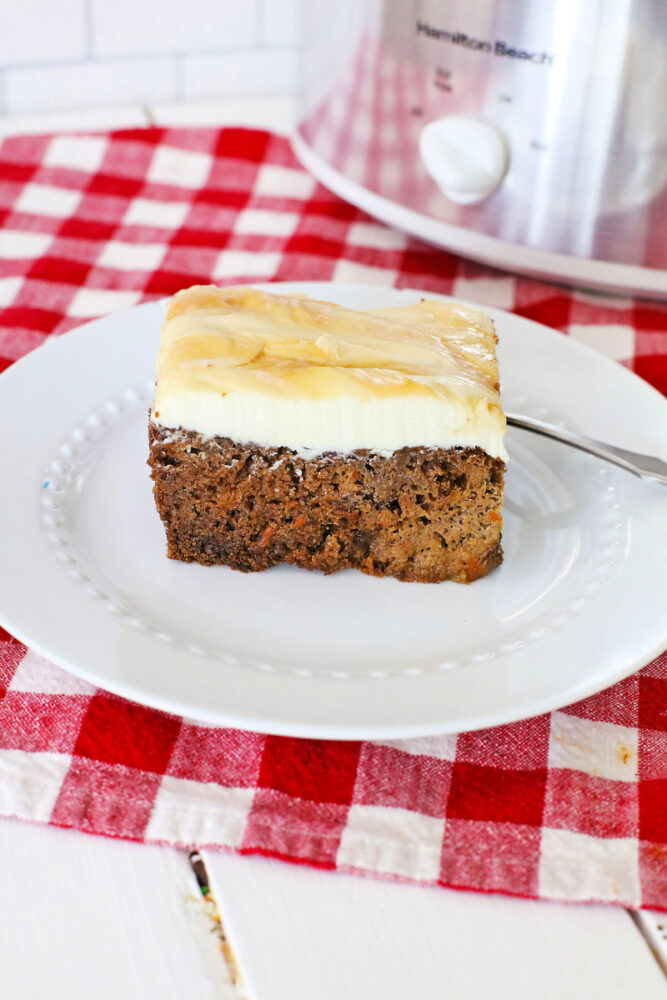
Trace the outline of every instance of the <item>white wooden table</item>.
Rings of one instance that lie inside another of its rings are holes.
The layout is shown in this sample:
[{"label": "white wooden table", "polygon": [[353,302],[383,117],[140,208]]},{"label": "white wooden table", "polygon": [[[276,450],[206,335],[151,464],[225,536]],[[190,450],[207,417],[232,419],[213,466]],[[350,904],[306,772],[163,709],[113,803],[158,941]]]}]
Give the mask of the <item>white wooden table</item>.
[{"label": "white wooden table", "polygon": [[[619,908],[538,903],[487,895],[405,885],[314,870],[268,860],[210,851],[201,852],[229,943],[223,944],[221,928],[201,895],[187,852],[120,841],[0,818],[0,997],[4,1000],[92,998],[96,1000],[242,1000],[472,1000],[488,996],[518,1000],[662,1000],[667,996],[667,914],[631,914]],[[0,135],[67,129],[126,127],[148,123],[190,125],[241,124],[287,130],[292,110],[288,99],[251,99],[212,104],[126,108],[25,118],[0,119]],[[237,966],[236,984],[229,959]]]}]

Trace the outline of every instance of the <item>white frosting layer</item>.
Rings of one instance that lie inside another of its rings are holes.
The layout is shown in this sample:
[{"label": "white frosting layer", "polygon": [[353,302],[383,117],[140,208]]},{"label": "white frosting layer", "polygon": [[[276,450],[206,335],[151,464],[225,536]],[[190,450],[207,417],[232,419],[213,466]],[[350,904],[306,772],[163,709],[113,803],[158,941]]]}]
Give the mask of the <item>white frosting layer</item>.
[{"label": "white frosting layer", "polygon": [[384,398],[365,400],[351,395],[322,400],[277,398],[260,393],[229,394],[224,397],[190,391],[161,401],[157,423],[164,426],[194,430],[206,436],[224,436],[241,443],[254,443],[262,447],[288,447],[300,453],[311,455],[328,451],[345,452],[370,448],[374,451],[388,454],[402,447],[480,447],[491,456],[507,460],[502,431],[488,422],[485,402],[481,400],[479,415],[468,406],[453,403],[445,408],[436,398]]},{"label": "white frosting layer", "polygon": [[461,305],[436,302],[360,313],[296,296],[275,296],[244,288],[218,290],[207,286],[185,290],[172,300],[162,334],[153,420],[161,426],[195,431],[205,436],[222,436],[263,447],[287,447],[305,455],[366,449],[388,454],[403,447],[479,447],[493,457],[508,461],[503,442],[505,423],[498,394],[494,328],[484,314]]}]

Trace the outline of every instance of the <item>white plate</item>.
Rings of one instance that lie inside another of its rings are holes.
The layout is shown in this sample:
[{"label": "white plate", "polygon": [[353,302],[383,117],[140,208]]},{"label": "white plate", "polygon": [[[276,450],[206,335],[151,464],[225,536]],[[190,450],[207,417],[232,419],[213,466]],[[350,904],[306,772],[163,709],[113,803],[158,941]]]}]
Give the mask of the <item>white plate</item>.
[{"label": "white plate", "polygon": [[[4,531],[0,585],[0,619],[5,627],[52,661],[112,692],[199,720],[281,734],[341,738],[396,738],[484,727],[540,713],[587,696],[639,668],[664,647],[666,637],[667,492],[566,447],[520,431],[507,433],[511,462],[507,477],[502,567],[471,586],[406,584],[347,571],[329,576],[286,567],[252,575],[167,561],[162,528],[152,502],[147,456],[147,414],[164,303],[152,303],[95,322],[46,344],[0,377],[0,426],[6,429],[0,444],[0,516]],[[562,422],[628,448],[665,455],[665,402],[654,390],[618,365],[552,331],[515,316],[489,309],[499,331],[502,390],[507,408]],[[420,293],[376,287],[306,283],[281,286],[356,307],[387,306],[416,300]]]}]

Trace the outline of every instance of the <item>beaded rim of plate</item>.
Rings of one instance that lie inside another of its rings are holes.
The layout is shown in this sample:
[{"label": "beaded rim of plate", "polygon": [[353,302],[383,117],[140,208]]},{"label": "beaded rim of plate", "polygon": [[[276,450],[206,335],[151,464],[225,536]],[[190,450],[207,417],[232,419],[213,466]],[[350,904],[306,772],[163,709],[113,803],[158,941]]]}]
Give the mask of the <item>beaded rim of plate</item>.
[{"label": "beaded rim of plate", "polygon": [[[409,667],[347,671],[340,669],[294,667],[253,658],[244,654],[235,655],[190,640],[133,613],[122,595],[101,582],[94,569],[86,563],[67,528],[63,507],[71,483],[80,471],[82,454],[126,416],[149,403],[154,393],[154,380],[150,379],[127,389],[98,407],[72,429],[47,467],[41,489],[41,523],[56,558],[70,576],[79,581],[87,594],[128,627],[144,631],[160,642],[182,648],[190,653],[227,664],[245,666],[267,673],[282,673],[302,677],[325,677],[344,680],[359,678],[383,679],[392,676],[412,676],[455,669],[492,660],[541,641],[572,620],[598,595],[619,559],[627,527],[627,520],[616,488],[609,480],[609,469],[601,467],[594,478],[597,501],[600,507],[595,544],[598,557],[586,578],[556,613],[539,626],[511,637],[499,644],[456,659],[436,660],[429,664]],[[523,409],[540,419],[550,419],[550,414],[543,408],[528,407],[529,400],[516,398],[512,403],[513,408]]]}]

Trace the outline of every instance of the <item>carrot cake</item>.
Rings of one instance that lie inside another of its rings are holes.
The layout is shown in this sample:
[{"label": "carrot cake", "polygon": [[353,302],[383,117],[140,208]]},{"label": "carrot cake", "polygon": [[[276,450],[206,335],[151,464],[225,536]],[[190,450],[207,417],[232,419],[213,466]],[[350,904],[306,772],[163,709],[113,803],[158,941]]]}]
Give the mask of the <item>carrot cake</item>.
[{"label": "carrot cake", "polygon": [[328,573],[351,566],[369,574],[409,581],[473,581],[501,563],[505,420],[500,401],[494,327],[485,314],[460,303],[424,300],[412,305],[359,311],[293,294],[270,294],[248,287],[196,286],[178,293],[169,305],[161,335],[155,399],[149,421],[150,463],[157,509],[165,527],[168,557],[208,565],[223,564],[248,573],[286,562]]}]

